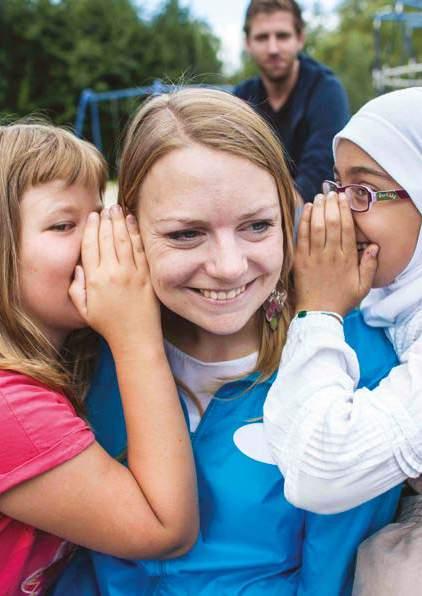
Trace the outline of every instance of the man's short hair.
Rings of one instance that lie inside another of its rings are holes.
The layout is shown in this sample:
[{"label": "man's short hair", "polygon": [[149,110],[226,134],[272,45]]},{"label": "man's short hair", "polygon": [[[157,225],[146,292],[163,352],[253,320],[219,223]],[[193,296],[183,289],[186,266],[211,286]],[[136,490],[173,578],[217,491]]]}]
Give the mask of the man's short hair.
[{"label": "man's short hair", "polygon": [[245,20],[243,30],[247,37],[249,36],[251,22],[254,17],[262,13],[270,14],[281,10],[283,11],[290,12],[294,18],[294,23],[297,34],[302,33],[305,24],[302,17],[301,9],[295,0],[251,0],[246,11]]}]

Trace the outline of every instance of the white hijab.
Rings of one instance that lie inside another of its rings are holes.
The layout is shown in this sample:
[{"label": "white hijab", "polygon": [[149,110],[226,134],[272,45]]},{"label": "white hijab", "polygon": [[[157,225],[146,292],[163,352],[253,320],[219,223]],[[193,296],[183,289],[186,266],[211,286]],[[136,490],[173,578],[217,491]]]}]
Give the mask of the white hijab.
[{"label": "white hijab", "polygon": [[[401,186],[407,191],[420,213],[422,213],[422,87],[414,87],[385,94],[370,101],[359,110],[336,136],[333,142],[334,153],[339,140],[343,138],[348,139],[360,147],[367,153]],[[413,256],[408,265],[390,285],[377,289],[372,289],[362,303],[361,308],[365,321],[372,326],[384,327],[400,356],[422,333],[422,231],[421,229]]]}]

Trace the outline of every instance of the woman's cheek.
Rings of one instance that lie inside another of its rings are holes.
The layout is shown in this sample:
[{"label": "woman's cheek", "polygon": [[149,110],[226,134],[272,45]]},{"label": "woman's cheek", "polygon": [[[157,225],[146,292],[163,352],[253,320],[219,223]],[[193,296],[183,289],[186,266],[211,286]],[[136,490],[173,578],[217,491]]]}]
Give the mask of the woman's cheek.
[{"label": "woman's cheek", "polygon": [[189,276],[192,271],[192,268],[189,263],[189,259],[183,256],[183,253],[179,255],[172,254],[170,252],[160,255],[151,255],[151,259],[149,262],[152,284],[158,295],[160,289],[175,288],[183,284],[183,282],[188,280]]},{"label": "woman's cheek", "polygon": [[281,272],[283,265],[284,258],[283,239],[281,235],[278,235],[268,239],[269,240],[265,245],[261,245],[258,250],[258,257],[262,266],[268,274],[276,271]]},{"label": "woman's cheek", "polygon": [[283,265],[284,258],[283,251],[282,247],[277,247],[273,253],[269,253],[268,261],[267,266],[269,272],[274,271],[281,272]]}]

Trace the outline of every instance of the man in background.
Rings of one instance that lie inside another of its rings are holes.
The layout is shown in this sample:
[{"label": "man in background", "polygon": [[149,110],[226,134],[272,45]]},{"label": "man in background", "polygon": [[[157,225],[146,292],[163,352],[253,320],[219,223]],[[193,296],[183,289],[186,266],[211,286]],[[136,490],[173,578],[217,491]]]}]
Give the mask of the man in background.
[{"label": "man in background", "polygon": [[247,8],[244,27],[246,50],[258,66],[260,75],[239,84],[234,90],[234,94],[247,101],[268,120],[279,137],[286,151],[297,192],[305,202],[312,201],[316,193],[321,192],[321,184],[324,179],[332,179],[333,160],[332,153],[332,138],[349,120],[349,110],[346,92],[339,81],[328,68],[302,53],[305,39],[304,24],[300,8],[294,0],[252,0]]}]

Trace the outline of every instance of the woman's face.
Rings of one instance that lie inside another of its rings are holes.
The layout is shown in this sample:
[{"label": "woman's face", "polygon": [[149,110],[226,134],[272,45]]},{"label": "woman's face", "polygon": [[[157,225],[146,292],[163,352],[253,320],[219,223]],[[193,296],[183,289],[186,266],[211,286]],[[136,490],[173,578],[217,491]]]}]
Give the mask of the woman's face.
[{"label": "woman's face", "polygon": [[248,160],[229,153],[194,144],[171,152],[156,162],[148,174],[142,186],[137,214],[154,287],[160,301],[171,311],[198,327],[212,334],[223,335],[235,334],[244,328],[277,284],[283,263],[283,237],[279,201],[275,182],[271,175]]},{"label": "woman's face", "polygon": [[[353,212],[358,247],[364,249],[368,244],[373,243],[379,246],[378,266],[372,287],[382,287],[391,283],[405,268],[411,260],[416,246],[421,224],[421,216],[413,202],[409,198],[375,203],[368,212],[360,213]],[[375,191],[400,189],[403,188],[364,151],[354,143],[346,139],[341,139],[336,149],[335,162],[336,181],[342,185],[355,184],[364,184]]]}]

